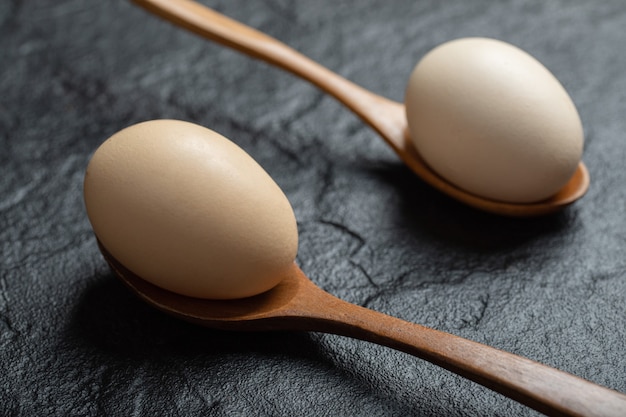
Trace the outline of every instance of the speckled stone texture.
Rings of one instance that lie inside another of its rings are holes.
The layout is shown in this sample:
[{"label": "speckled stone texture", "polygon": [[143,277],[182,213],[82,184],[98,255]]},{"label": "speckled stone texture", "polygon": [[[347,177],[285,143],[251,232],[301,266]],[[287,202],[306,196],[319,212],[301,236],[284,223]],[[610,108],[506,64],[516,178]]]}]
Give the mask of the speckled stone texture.
[{"label": "speckled stone texture", "polygon": [[417,59],[437,44],[458,37],[480,35],[502,39],[528,50],[556,74],[577,104],[586,130],[585,159],[593,181],[587,197],[559,215],[527,221],[501,218],[471,210],[430,189],[409,171],[371,129],[329,97],[292,76],[181,31],[123,0],[2,0],[0,12],[0,416],[169,415],[192,416],[531,416],[536,412],[423,361],[386,348],[332,335],[297,333],[229,333],[197,327],[166,316],[143,304],[117,281],[98,252],[82,203],[82,180],[88,159],[98,145],[117,130],[140,121],[159,118],[185,119],[212,128],[239,144],[264,166],[289,197],[297,216],[300,235],[299,265],[319,286],[346,300],[537,360],[626,393],[626,4],[623,0],[395,1],[211,1],[215,9],[273,35],[348,78],[380,94],[402,102],[405,83]]}]

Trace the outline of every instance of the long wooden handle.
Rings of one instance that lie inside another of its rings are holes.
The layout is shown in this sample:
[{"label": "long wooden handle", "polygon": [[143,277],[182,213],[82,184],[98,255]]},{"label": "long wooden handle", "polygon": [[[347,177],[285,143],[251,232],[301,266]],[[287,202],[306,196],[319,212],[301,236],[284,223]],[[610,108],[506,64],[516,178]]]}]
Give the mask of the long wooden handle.
[{"label": "long wooden handle", "polygon": [[[131,0],[136,4],[157,15],[194,33],[255,58],[263,60],[283,69],[291,72],[316,85],[325,91],[341,100],[345,98],[347,88],[352,95],[352,89],[361,89],[354,84],[329,70],[283,43],[259,31],[227,17],[194,1],[188,0]],[[369,95],[369,91],[361,90],[364,94]]]},{"label": "long wooden handle", "polygon": [[408,353],[442,367],[550,416],[576,416],[626,417],[626,395],[590,382],[570,374],[504,351],[446,333],[408,322],[343,301],[322,291],[316,292],[308,290],[306,301],[293,309],[302,311],[301,319],[306,323],[309,330],[338,334],[372,342]]},{"label": "long wooden handle", "polygon": [[250,56],[264,61],[290,72],[311,83],[337,99],[374,129],[399,153],[403,153],[406,121],[403,105],[373,93],[340,76],[283,43],[263,33],[227,17],[194,1],[188,0],[131,0],[136,4],[153,13],[179,26],[210,40],[231,48]]},{"label": "long wooden handle", "polygon": [[361,337],[411,354],[429,361],[548,415],[557,416],[626,416],[626,396],[615,391],[600,386],[559,370],[541,364],[522,357],[446,333],[390,319],[383,327],[378,327],[371,332],[366,328],[372,325],[363,325]]}]

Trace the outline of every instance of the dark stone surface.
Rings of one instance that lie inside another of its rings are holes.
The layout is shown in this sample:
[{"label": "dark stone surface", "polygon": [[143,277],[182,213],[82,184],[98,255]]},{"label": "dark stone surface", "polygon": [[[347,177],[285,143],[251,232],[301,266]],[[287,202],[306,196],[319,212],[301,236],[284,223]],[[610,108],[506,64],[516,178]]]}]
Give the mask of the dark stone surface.
[{"label": "dark stone surface", "polygon": [[112,133],[132,123],[154,118],[179,118],[211,127],[241,145],[268,170],[290,199],[298,218],[301,244],[297,263],[321,287],[351,302],[517,353],[626,393],[626,186],[626,53],[626,5],[623,0],[575,1],[315,1],[211,2],[218,10],[278,37],[327,66],[375,92],[401,101],[407,76],[421,55],[445,40],[474,34],[499,38],[523,47],[545,63],[565,85],[579,108],[586,131],[585,160],[593,180],[587,197],[560,215],[532,220],[511,220],[480,213],[460,205],[430,189],[408,171],[374,133],[332,99],[291,76],[178,30],[121,0],[5,0],[0,3],[0,416],[140,415],[397,416],[534,415],[533,411],[425,362],[382,347],[335,336],[303,333],[245,334],[212,331],[175,320],[144,305],[118,283],[99,254],[82,203],[82,177],[91,152]]}]

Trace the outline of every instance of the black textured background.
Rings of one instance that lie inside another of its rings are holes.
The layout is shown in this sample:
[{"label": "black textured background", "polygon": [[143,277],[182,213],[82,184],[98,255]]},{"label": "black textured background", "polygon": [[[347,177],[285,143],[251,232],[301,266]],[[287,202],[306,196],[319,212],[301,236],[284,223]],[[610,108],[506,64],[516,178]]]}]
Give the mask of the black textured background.
[{"label": "black textured background", "polygon": [[441,41],[478,34],[503,39],[529,51],[549,67],[568,89],[580,111],[586,131],[585,160],[593,180],[587,197],[559,215],[533,220],[502,219],[461,206],[419,182],[372,131],[332,99],[294,77],[183,32],[122,0],[1,0],[0,5],[0,416],[136,415],[289,416],[346,415],[440,416],[535,415],[531,410],[410,356],[363,342],[323,334],[243,334],[213,331],[183,323],[144,306],[115,279],[99,254],[82,203],[82,177],[90,155],[103,140],[125,126],[148,119],[179,118],[211,127],[241,145],[268,170],[290,199],[298,219],[300,240],[299,265],[318,285],[346,300],[535,359],[626,393],[626,167],[626,4],[623,0],[499,1],[214,1],[210,4],[228,15],[270,33],[350,79],[382,95],[401,101],[406,80],[417,59]]}]

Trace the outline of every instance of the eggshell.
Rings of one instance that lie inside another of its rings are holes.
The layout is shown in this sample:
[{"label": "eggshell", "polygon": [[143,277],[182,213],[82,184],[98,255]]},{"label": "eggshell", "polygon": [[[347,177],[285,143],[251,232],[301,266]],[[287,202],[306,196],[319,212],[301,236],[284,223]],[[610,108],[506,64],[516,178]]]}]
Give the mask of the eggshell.
[{"label": "eggshell", "polygon": [[571,178],[581,158],[583,147],[583,130],[579,115],[570,97],[556,78],[537,60],[517,47],[497,40],[482,38],[465,38],[446,43],[434,49],[419,62],[412,73],[407,87],[405,103],[410,136],[416,148],[427,164],[442,177],[462,189],[489,199],[519,203],[537,202],[556,194]]},{"label": "eggshell", "polygon": [[120,262],[131,271],[155,285],[180,294],[199,298],[226,299],[247,297],[269,290],[284,278],[297,253],[298,240],[295,216],[286,196],[265,171],[239,147],[214,131],[184,121],[158,120],[141,123],[122,130],[103,143],[95,153],[87,168],[84,184],[84,195],[87,212],[95,233],[103,246]]}]

